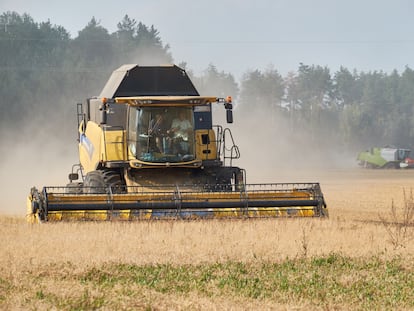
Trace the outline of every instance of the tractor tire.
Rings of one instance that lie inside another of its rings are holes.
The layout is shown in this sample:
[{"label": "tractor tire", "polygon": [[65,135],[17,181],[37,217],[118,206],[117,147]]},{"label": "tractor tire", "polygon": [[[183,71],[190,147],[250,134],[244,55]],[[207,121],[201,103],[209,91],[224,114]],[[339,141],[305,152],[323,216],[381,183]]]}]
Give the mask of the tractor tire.
[{"label": "tractor tire", "polygon": [[85,177],[84,184],[84,193],[91,194],[102,194],[107,192],[105,182],[103,176],[102,171],[92,171],[88,173],[87,173]]},{"label": "tractor tire", "polygon": [[93,194],[103,194],[112,192],[113,193],[126,193],[126,188],[125,183],[122,178],[120,172],[113,170],[98,170],[87,173],[84,182],[84,193]]},{"label": "tractor tire", "polygon": [[83,183],[81,182],[72,182],[66,185],[66,192],[69,194],[79,194],[83,193]]},{"label": "tractor tire", "polygon": [[383,168],[388,169],[399,169],[399,163],[393,162],[388,162],[390,163],[386,163],[383,167]]},{"label": "tractor tire", "polygon": [[112,193],[120,194],[123,193],[127,193],[125,181],[123,180],[122,176],[119,171],[113,170],[104,170],[103,172],[103,176],[105,184],[107,188],[111,188]]}]

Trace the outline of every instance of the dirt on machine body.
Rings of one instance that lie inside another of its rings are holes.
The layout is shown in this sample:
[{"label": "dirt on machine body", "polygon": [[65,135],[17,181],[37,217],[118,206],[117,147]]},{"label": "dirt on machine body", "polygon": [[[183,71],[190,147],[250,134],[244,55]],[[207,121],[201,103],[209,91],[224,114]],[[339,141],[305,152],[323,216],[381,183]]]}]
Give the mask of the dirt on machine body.
[{"label": "dirt on machine body", "polygon": [[216,104],[224,105],[227,123],[233,123],[233,115],[231,98],[200,96],[198,92],[184,70],[176,66],[140,66],[133,64],[122,66],[114,71],[99,96],[88,99],[77,107],[79,138],[79,164],[74,165],[69,175],[70,183],[64,187],[45,187],[40,190],[33,187],[28,197],[27,210],[28,222],[35,222],[69,220],[156,219],[177,218],[278,217],[323,217],[329,215],[319,183],[291,183],[247,184],[245,170],[233,165],[233,161],[240,157],[240,153],[229,128],[213,125],[212,106]]}]

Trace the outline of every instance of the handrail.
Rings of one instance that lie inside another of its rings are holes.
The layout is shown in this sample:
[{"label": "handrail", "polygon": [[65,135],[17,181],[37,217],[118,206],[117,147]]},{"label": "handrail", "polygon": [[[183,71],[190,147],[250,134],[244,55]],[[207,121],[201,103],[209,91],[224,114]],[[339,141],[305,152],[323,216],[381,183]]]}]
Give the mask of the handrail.
[{"label": "handrail", "polygon": [[[232,161],[235,159],[239,159],[240,157],[240,152],[238,147],[235,143],[233,136],[230,129],[229,128],[225,128],[223,132],[223,162],[225,166],[226,164],[226,160],[230,160],[229,165],[230,166],[232,166]],[[230,137],[230,143],[231,147],[227,149],[226,142],[226,137]],[[231,153],[230,154],[230,155],[227,154]]]}]

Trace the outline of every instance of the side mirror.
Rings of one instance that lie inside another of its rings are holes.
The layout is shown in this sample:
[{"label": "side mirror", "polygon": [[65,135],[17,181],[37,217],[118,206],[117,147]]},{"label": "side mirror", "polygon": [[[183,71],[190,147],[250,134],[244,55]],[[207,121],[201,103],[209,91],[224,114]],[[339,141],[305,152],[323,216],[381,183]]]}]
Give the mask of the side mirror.
[{"label": "side mirror", "polygon": [[233,123],[233,116],[232,109],[233,107],[232,102],[232,98],[229,96],[225,99],[224,106],[226,110],[226,117],[227,123]]},{"label": "side mirror", "polygon": [[99,107],[99,109],[101,112],[101,117],[100,124],[106,124],[107,122],[107,105],[108,104],[104,103]]},{"label": "side mirror", "polygon": [[77,180],[79,177],[78,173],[70,173],[69,176],[70,183],[71,182],[74,180]]},{"label": "side mirror", "polygon": [[228,109],[226,111],[226,117],[227,123],[233,123],[233,115],[232,110]]}]

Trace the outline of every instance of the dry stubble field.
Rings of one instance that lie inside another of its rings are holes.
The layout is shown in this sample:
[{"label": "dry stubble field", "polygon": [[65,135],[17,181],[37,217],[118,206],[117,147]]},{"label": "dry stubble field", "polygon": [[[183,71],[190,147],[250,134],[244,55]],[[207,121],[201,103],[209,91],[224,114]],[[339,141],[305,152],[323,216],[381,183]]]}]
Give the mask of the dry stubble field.
[{"label": "dry stubble field", "polygon": [[399,208],[405,205],[404,190],[408,196],[414,185],[414,170],[369,170],[352,169],[305,172],[293,177],[288,173],[280,172],[278,181],[320,181],[331,214],[329,219],[285,219],[154,222],[70,223],[27,225],[22,217],[0,217],[0,309],[15,309],[110,310],[117,309],[182,310],[205,309],[221,310],[268,309],[282,310],[353,309],[413,309],[414,265],[413,261],[414,253],[413,226],[405,228],[407,232],[397,237],[400,245],[391,242],[396,226],[389,226],[380,218],[389,217],[392,203]]}]

